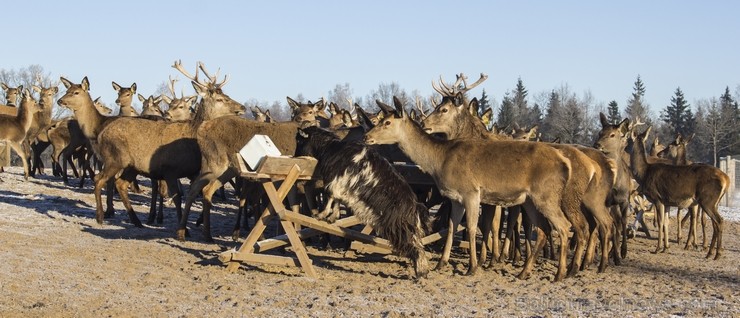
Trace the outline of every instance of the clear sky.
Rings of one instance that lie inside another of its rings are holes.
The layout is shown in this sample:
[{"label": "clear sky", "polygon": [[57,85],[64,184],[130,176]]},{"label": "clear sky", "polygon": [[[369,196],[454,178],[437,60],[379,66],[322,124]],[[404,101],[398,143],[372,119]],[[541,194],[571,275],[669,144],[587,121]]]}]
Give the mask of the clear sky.
[{"label": "clear sky", "polygon": [[475,80],[481,71],[491,77],[481,86],[497,101],[522,78],[531,95],[567,84],[578,95],[589,89],[599,103],[616,100],[623,109],[638,73],[647,87],[646,99],[654,113],[668,104],[676,88],[680,86],[689,101],[720,95],[728,85],[734,94],[740,82],[740,1],[213,1],[128,1],[11,1],[3,4],[4,48],[0,56],[0,68],[15,69],[38,63],[54,76],[62,75],[77,83],[88,75],[93,96],[100,96],[110,105],[116,97],[110,81],[126,86],[136,81],[139,93],[149,96],[170,75],[180,75],[169,66],[178,58],[191,71],[199,60],[213,71],[219,67],[232,78],[224,90],[237,101],[253,99],[271,102],[300,94],[315,101],[338,84],[349,83],[355,96],[365,96],[380,83],[398,82],[408,93],[416,89],[425,96],[433,92],[430,82],[442,75],[449,80],[462,71]]}]

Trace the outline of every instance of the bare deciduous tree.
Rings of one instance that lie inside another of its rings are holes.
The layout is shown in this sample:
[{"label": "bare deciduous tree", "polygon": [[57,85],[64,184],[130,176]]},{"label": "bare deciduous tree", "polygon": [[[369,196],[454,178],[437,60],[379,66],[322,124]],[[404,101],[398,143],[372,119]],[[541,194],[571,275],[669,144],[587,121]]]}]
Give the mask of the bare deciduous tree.
[{"label": "bare deciduous tree", "polygon": [[718,155],[721,151],[732,148],[738,143],[737,139],[732,140],[726,137],[736,133],[738,128],[734,126],[733,114],[729,114],[726,109],[721,109],[718,98],[712,97],[713,98],[700,100],[696,103],[698,107],[696,115],[697,120],[696,137],[700,144],[704,145],[704,148],[711,153],[711,158],[700,158],[704,161],[711,161],[714,166],[718,166]]}]

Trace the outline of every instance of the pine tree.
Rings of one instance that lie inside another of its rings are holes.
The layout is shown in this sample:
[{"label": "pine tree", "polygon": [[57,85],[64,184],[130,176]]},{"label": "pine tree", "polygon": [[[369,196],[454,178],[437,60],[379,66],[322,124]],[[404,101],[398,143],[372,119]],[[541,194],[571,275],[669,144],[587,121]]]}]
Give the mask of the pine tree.
[{"label": "pine tree", "polygon": [[622,118],[620,114],[617,102],[613,99],[608,105],[608,113],[607,117],[609,122],[612,124],[617,124],[621,122]]},{"label": "pine tree", "polygon": [[688,136],[694,133],[694,127],[695,119],[690,107],[683,94],[679,86],[675,92],[675,96],[671,97],[671,102],[661,113],[661,119],[664,123],[668,124],[671,130],[670,133],[674,136],[679,133],[684,136]]},{"label": "pine tree", "polygon": [[516,112],[514,103],[511,97],[507,93],[504,97],[500,106],[498,114],[497,126],[500,128],[507,128],[515,122],[516,118]]},{"label": "pine tree", "polygon": [[490,105],[490,101],[487,94],[486,93],[485,89],[483,89],[482,92],[479,102],[479,108],[481,112],[482,112],[491,107]]},{"label": "pine tree", "polygon": [[517,83],[512,100],[514,107],[514,113],[515,113],[513,121],[517,123],[523,127],[531,125],[528,121],[529,117],[529,109],[527,103],[527,98],[528,92],[524,85],[522,80],[519,77]]},{"label": "pine tree", "polygon": [[[721,114],[729,121],[732,127],[738,127],[740,124],[740,111],[737,101],[733,99],[728,86],[726,86],[725,92],[720,97],[719,101]],[[721,153],[720,155],[737,154],[740,150],[740,129],[736,129],[725,136],[725,140],[720,141],[725,144],[731,145],[727,151]]]},{"label": "pine tree", "polygon": [[627,101],[627,105],[625,109],[625,113],[626,117],[632,120],[639,118],[640,120],[649,124],[651,123],[650,115],[648,109],[648,105],[643,101],[646,90],[639,74],[635,83],[634,82],[633,92],[631,96]]}]

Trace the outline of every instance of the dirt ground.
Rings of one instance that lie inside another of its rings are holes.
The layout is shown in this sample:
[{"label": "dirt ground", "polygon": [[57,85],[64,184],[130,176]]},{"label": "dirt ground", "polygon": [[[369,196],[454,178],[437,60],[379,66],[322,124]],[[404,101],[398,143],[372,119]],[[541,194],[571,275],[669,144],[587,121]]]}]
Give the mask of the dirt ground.
[{"label": "dirt ground", "polygon": [[[279,266],[243,266],[235,273],[228,273],[216,257],[218,253],[237,246],[231,239],[235,200],[217,202],[213,216],[215,244],[202,243],[199,229],[194,229],[188,242],[174,240],[175,221],[174,210],[167,208],[164,226],[136,228],[129,224],[121,203],[116,200],[117,216],[102,227],[94,222],[94,199],[89,183],[82,189],[66,186],[57,178],[49,175],[23,182],[20,168],[5,168],[0,185],[0,317],[134,317],[139,316],[176,317],[230,316],[253,317],[312,317],[357,316],[390,317],[589,316],[612,317],[622,315],[641,317],[690,316],[737,317],[740,313],[740,222],[725,222],[724,257],[717,261],[705,259],[703,251],[685,250],[675,243],[675,225],[671,226],[672,245],[666,253],[652,255],[657,240],[645,238],[642,233],[630,241],[629,255],[622,266],[611,265],[604,274],[596,274],[594,267],[562,282],[552,283],[556,262],[540,258],[530,280],[515,279],[521,264],[499,264],[472,277],[463,276],[468,261],[464,250],[455,251],[449,268],[432,272],[427,279],[416,281],[409,278],[413,271],[406,260],[391,256],[380,256],[309,245],[309,255],[316,266],[320,279],[307,278],[298,269]],[[132,194],[140,219],[145,220],[148,209],[148,187],[142,196]],[[431,264],[435,264],[440,254],[430,251]]]}]

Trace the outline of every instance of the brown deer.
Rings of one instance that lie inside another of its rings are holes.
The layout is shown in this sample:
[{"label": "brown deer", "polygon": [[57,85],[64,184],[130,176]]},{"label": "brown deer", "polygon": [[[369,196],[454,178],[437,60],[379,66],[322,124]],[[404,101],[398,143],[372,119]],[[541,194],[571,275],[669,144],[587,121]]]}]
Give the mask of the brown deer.
[{"label": "brown deer", "polygon": [[[438,264],[438,269],[448,263],[454,234],[464,214],[469,227],[478,224],[478,213],[481,202],[494,205],[508,206],[522,204],[543,214],[558,233],[563,247],[567,245],[570,224],[563,214],[561,200],[571,173],[570,161],[554,148],[537,143],[460,139],[450,141],[440,140],[428,134],[407,116],[399,99],[394,97],[395,115],[387,117],[366,135],[366,144],[396,144],[424,171],[432,176],[441,193],[453,201],[453,212],[443,254]],[[474,274],[478,267],[477,261],[475,231],[470,230],[468,234],[470,249],[468,275]],[[566,273],[566,249],[562,248],[555,280],[560,281]],[[529,257],[519,277],[524,279],[529,275],[534,264],[534,257]],[[544,244],[545,234],[539,230],[535,251],[539,251]],[[548,222],[539,222],[536,228],[550,230]],[[538,160],[519,160],[519,158],[538,158]]]},{"label": "brown deer", "polygon": [[[706,220],[704,211],[699,207],[697,205],[694,209],[690,209],[686,216],[678,222],[678,214],[677,217],[677,242],[680,243],[681,231],[681,227],[685,225],[686,221],[689,220],[689,235],[685,248],[688,249],[690,244],[695,248],[698,246],[696,242],[696,235],[697,219],[701,219],[702,235],[702,246],[705,250],[707,246],[706,233]],[[666,158],[673,164],[678,165],[690,165],[694,163],[687,159],[687,151],[688,143],[693,139],[694,134],[685,139],[679,132],[675,139],[669,144],[663,147],[661,151],[656,154],[657,157]]]},{"label": "brown deer", "polygon": [[610,208],[612,217],[615,223],[613,258],[616,265],[621,264],[621,259],[627,257],[627,240],[628,236],[627,225],[627,219],[630,206],[630,196],[632,192],[632,176],[630,166],[630,157],[625,148],[627,145],[631,131],[638,125],[644,124],[639,121],[632,122],[628,119],[624,119],[621,123],[615,125],[610,123],[604,114],[600,112],[600,121],[602,128],[593,147],[602,152],[609,158],[615,162],[617,167],[616,178],[611,198],[607,203]]},{"label": "brown deer", "polygon": [[42,110],[42,112],[37,113],[29,130],[27,137],[31,143],[31,148],[33,155],[31,175],[36,173],[43,174],[43,163],[41,159],[41,154],[50,144],[44,133],[52,123],[52,118],[53,100],[58,92],[58,84],[52,84],[47,87],[44,86],[40,76],[37,76],[38,85],[33,85],[31,89],[39,94],[39,106]]},{"label": "brown deer", "polygon": [[185,96],[183,91],[181,92],[181,96],[177,98],[177,94],[174,88],[174,83],[177,82],[170,77],[168,83],[169,90],[172,94],[172,98],[166,95],[162,95],[163,100],[168,106],[164,116],[167,121],[188,121],[192,119],[194,114],[193,109],[197,96],[198,95],[189,96]]},{"label": "brown deer", "polygon": [[6,105],[6,106],[15,107],[17,106],[17,101],[19,96],[20,96],[23,89],[23,85],[19,85],[18,87],[11,87],[4,83],[0,83],[0,87],[5,91]]},{"label": "brown deer", "polygon": [[[243,106],[222,92],[222,88],[228,80],[227,75],[221,83],[209,75],[202,63],[198,66],[210,80],[203,83],[193,76],[191,82],[196,91],[202,98],[198,113],[192,122],[172,122],[135,117],[125,117],[112,122],[103,129],[97,139],[99,154],[104,163],[103,170],[95,177],[96,221],[102,225],[104,215],[102,206],[101,189],[108,180],[113,180],[132,223],[137,226],[142,226],[130,203],[127,191],[137,174],[141,174],[156,180],[164,180],[171,192],[179,190],[177,179],[185,177],[194,177],[199,172],[201,154],[195,136],[198,126],[217,117],[235,114],[240,116],[244,111]],[[180,213],[181,194],[174,194],[179,219]],[[173,66],[184,74],[189,75],[177,61]],[[154,222],[152,208],[149,218],[150,223]],[[156,202],[156,189],[152,194],[152,201]]]},{"label": "brown deer", "polygon": [[127,117],[138,116],[138,112],[133,108],[132,103],[137,87],[135,82],[129,87],[122,87],[113,80],[112,85],[118,96],[115,102],[120,108],[119,112],[119,116]]},{"label": "brown deer", "polygon": [[30,174],[30,146],[27,134],[32,124],[33,118],[36,114],[42,111],[28,89],[23,89],[21,96],[21,100],[16,116],[6,115],[0,115],[0,141],[6,141],[21,159],[24,167],[24,179],[27,180]]},{"label": "brown deer", "polygon": [[301,103],[289,97],[286,97],[288,105],[289,105],[292,111],[291,120],[298,122],[311,121],[319,121],[319,127],[328,127],[329,115],[324,111],[325,104],[323,99],[315,103],[308,102],[306,103]]},{"label": "brown deer", "polygon": [[151,116],[155,117],[164,118],[164,113],[158,104],[162,101],[162,96],[156,96],[150,95],[149,97],[145,97],[141,94],[137,94],[138,98],[142,103],[142,111],[140,116]]},{"label": "brown deer", "polygon": [[[580,269],[584,250],[588,236],[598,230],[601,235],[603,253],[599,271],[604,270],[608,261],[607,252],[608,241],[611,237],[610,233],[612,222],[604,203],[612,187],[613,179],[613,164],[604,155],[571,145],[548,144],[561,151],[564,156],[570,160],[573,170],[571,177],[573,181],[568,183],[563,199],[569,203],[564,206],[565,215],[575,228],[576,249],[569,271],[570,276]],[[482,123],[468,109],[478,109],[477,99],[473,99],[469,104],[461,103],[462,97],[450,98],[446,95],[443,100],[427,118],[422,125],[427,132],[445,134],[449,139],[468,138],[484,139],[479,134],[461,135],[453,126],[477,125],[480,131]],[[532,136],[536,136],[536,127],[529,129],[521,129],[517,127],[513,132],[519,134],[511,140],[528,140]],[[488,235],[491,229],[490,223],[487,219],[484,223],[484,235]],[[535,211],[526,211],[530,219],[539,217]],[[497,219],[493,225],[496,235],[497,230]],[[589,234],[589,225],[592,230]]]},{"label": "brown deer", "polygon": [[652,127],[648,127],[646,131],[636,135],[633,131],[631,135],[634,145],[631,155],[631,163],[632,173],[635,179],[639,184],[642,192],[656,207],[656,212],[658,223],[658,244],[654,253],[663,252],[668,248],[668,229],[666,219],[666,206],[676,206],[680,209],[699,205],[711,219],[713,227],[712,239],[706,257],[710,258],[714,252],[715,260],[720,258],[722,245],[723,220],[718,211],[719,200],[725,195],[729,185],[730,179],[725,173],[713,166],[700,164],[692,165],[673,165],[658,163],[651,164],[647,160],[645,145],[645,139]]},{"label": "brown deer", "polygon": [[259,106],[255,106],[250,108],[255,121],[268,123],[275,122],[270,113],[270,110],[263,111]]}]

